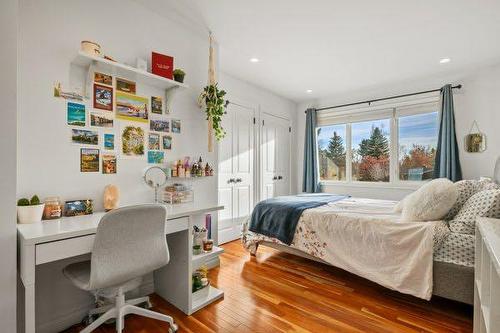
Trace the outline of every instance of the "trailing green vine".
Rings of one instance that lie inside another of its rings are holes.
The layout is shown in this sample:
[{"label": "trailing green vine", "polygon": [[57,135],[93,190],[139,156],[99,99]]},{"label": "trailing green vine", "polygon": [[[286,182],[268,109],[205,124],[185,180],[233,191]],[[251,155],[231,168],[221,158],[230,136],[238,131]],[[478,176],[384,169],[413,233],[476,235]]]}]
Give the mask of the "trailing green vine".
[{"label": "trailing green vine", "polygon": [[203,91],[200,95],[199,99],[200,105],[205,105],[206,119],[212,121],[212,126],[214,130],[215,134],[215,138],[219,141],[225,137],[226,133],[221,124],[222,118],[225,113],[225,102],[224,97],[227,93],[223,90],[219,90],[217,82],[216,84],[206,86]]}]

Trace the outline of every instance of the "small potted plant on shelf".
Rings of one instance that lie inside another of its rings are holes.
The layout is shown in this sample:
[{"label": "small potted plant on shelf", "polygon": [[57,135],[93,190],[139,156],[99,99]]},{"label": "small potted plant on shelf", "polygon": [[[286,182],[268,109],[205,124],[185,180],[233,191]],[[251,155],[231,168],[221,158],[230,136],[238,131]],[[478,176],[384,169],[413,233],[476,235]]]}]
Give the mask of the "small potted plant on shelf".
[{"label": "small potted plant on shelf", "polygon": [[184,82],[185,72],[181,69],[175,69],[173,72],[174,80],[178,82],[182,83]]},{"label": "small potted plant on shelf", "polygon": [[45,203],[40,203],[40,199],[37,195],[33,195],[33,197],[29,200],[26,198],[22,198],[18,200],[17,205],[17,209],[18,223],[23,224],[27,224],[31,223],[40,222],[42,219]]}]

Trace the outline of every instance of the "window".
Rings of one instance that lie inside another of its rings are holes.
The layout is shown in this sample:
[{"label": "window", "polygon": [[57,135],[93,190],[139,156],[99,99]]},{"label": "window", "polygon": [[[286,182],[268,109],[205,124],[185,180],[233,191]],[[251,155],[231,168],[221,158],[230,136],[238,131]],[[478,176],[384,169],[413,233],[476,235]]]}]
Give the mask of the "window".
[{"label": "window", "polygon": [[429,113],[400,117],[399,120],[398,135],[399,149],[399,179],[417,181],[432,179],[436,149],[438,132],[438,112]]},{"label": "window", "polygon": [[423,181],[432,179],[437,144],[439,116],[437,103],[433,102],[373,111],[367,110],[358,113],[348,112],[333,114],[319,114],[318,119],[317,137],[318,151],[318,168],[320,181],[334,181],[371,183],[375,182],[392,184]]},{"label": "window", "polygon": [[365,181],[388,182],[390,177],[390,119],[383,119],[381,120],[353,123],[352,128],[352,179],[358,181]]},{"label": "window", "polygon": [[335,125],[317,128],[318,152],[318,159],[320,180],[346,180],[346,127],[345,123],[340,125]]}]

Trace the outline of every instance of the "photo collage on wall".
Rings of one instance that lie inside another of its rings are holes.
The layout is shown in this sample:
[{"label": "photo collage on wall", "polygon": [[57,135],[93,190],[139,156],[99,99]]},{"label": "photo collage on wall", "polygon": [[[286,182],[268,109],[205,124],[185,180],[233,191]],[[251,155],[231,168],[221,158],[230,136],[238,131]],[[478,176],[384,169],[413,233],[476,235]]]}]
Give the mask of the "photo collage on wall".
[{"label": "photo collage on wall", "polygon": [[166,111],[166,106],[162,97],[158,96],[143,96],[137,95],[137,86],[135,82],[108,74],[95,71],[93,77],[91,103],[86,103],[84,99],[76,100],[69,98],[66,103],[66,122],[70,128],[71,142],[79,146],[80,164],[80,173],[90,173],[117,174],[117,158],[123,159],[134,158],[144,159],[151,164],[160,164],[164,162],[166,152],[172,149],[173,137],[172,133],[177,134],[181,133],[181,121],[177,119],[165,119]]}]

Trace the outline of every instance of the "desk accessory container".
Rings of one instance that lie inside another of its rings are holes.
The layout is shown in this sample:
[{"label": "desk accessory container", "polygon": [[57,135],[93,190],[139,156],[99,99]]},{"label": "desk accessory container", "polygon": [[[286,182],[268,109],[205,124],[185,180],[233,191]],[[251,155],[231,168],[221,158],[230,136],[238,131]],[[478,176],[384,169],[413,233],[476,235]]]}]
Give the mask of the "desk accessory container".
[{"label": "desk accessory container", "polygon": [[45,205],[44,203],[40,203],[40,201],[37,195],[34,195],[30,200],[23,198],[18,200],[17,205],[17,215],[19,224],[29,224],[39,222],[42,220],[43,213]]}]

